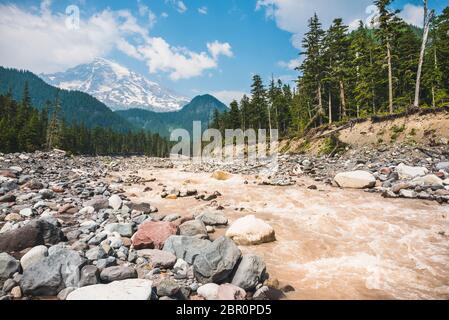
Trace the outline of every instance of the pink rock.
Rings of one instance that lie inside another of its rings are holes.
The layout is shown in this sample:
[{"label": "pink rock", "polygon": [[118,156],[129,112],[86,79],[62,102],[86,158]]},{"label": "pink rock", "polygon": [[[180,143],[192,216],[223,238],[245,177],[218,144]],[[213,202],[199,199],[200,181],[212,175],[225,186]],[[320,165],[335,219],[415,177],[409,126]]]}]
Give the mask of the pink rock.
[{"label": "pink rock", "polygon": [[246,294],[245,290],[234,285],[230,284],[226,283],[228,284],[223,284],[219,286],[218,293],[218,300],[243,300],[246,298]]},{"label": "pink rock", "polygon": [[132,243],[135,249],[139,250],[142,249],[151,249],[153,248],[158,249],[162,249],[163,245],[167,238],[178,233],[178,227],[174,224],[170,222],[158,221],[159,222],[149,221],[139,226],[139,228],[132,238]]}]

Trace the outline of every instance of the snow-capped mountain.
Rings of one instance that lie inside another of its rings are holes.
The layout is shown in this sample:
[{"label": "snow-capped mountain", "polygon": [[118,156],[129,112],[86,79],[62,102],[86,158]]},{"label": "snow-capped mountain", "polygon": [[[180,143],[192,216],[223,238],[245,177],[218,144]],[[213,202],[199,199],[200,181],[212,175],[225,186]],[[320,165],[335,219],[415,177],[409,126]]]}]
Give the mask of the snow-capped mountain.
[{"label": "snow-capped mountain", "polygon": [[158,83],[150,81],[143,76],[131,71],[115,62],[102,58],[98,58],[91,63],[80,65],[63,72],[53,74],[41,75],[41,78],[49,84],[64,89],[81,91],[90,94],[105,104],[114,111],[119,110],[126,110],[136,108],[159,112],[167,112],[179,110],[191,100],[179,95],[165,88],[161,87]]}]

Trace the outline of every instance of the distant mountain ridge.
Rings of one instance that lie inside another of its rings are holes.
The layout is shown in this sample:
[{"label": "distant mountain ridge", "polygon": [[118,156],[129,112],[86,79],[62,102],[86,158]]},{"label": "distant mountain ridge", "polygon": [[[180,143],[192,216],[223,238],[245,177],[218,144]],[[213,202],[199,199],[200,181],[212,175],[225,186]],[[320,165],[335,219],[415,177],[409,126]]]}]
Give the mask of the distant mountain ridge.
[{"label": "distant mountain ridge", "polygon": [[214,112],[216,110],[221,113],[229,109],[228,107],[213,96],[206,94],[207,95],[198,96],[180,110],[175,112],[159,113],[138,109],[125,110],[115,112],[137,127],[157,133],[168,138],[172,130],[179,128],[183,128],[190,132],[192,131],[193,121],[201,121],[203,130],[207,127],[211,120]]},{"label": "distant mountain ridge", "polygon": [[115,62],[102,58],[97,58],[91,63],[80,65],[62,72],[51,74],[44,74],[40,75],[44,81],[52,85],[63,89],[80,91],[85,92],[93,96],[105,104],[114,111],[118,110],[141,109],[158,112],[167,112],[180,110],[185,104],[189,103],[189,99],[175,93],[168,89],[164,88],[157,83],[149,80],[143,76],[134,72]]}]

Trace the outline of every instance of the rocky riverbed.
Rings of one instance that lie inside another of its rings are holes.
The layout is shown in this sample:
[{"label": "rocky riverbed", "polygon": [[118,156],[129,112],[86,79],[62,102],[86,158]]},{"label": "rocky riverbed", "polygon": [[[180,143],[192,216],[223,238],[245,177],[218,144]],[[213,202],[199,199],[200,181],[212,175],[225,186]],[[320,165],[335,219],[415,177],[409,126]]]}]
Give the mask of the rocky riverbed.
[{"label": "rocky riverbed", "polygon": [[58,298],[63,299],[272,299],[427,298],[448,298],[449,232],[448,213],[449,168],[447,148],[418,149],[409,147],[398,147],[385,150],[364,150],[330,158],[299,155],[280,155],[278,171],[264,170],[263,164],[250,165],[212,163],[194,164],[142,157],[117,158],[111,157],[74,157],[57,150],[46,153],[0,155],[0,295],[2,299]]}]

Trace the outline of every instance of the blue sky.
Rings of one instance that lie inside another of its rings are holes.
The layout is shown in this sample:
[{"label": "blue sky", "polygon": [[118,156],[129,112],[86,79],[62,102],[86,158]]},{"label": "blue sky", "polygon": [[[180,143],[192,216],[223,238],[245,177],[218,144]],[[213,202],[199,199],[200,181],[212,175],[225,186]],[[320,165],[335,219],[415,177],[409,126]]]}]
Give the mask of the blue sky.
[{"label": "blue sky", "polygon": [[[287,81],[293,80],[298,75],[292,68],[297,64],[300,41],[307,27],[307,19],[316,11],[326,27],[335,17],[343,17],[346,23],[352,26],[357,25],[357,19],[368,20],[372,13],[372,0],[153,0],[106,1],[102,0],[6,1],[0,0],[0,64],[30,70],[37,73],[47,73],[61,71],[81,63],[87,63],[97,56],[111,59],[160,83],[165,86],[189,97],[205,93],[212,93],[226,102],[249,91],[252,74],[259,73],[267,80],[273,75]],[[402,10],[401,16],[410,23],[421,24],[421,0],[395,0],[394,7]],[[80,25],[71,29],[67,25],[66,8],[74,4],[80,11]],[[449,4],[449,0],[430,0],[430,6],[439,12]]]}]

